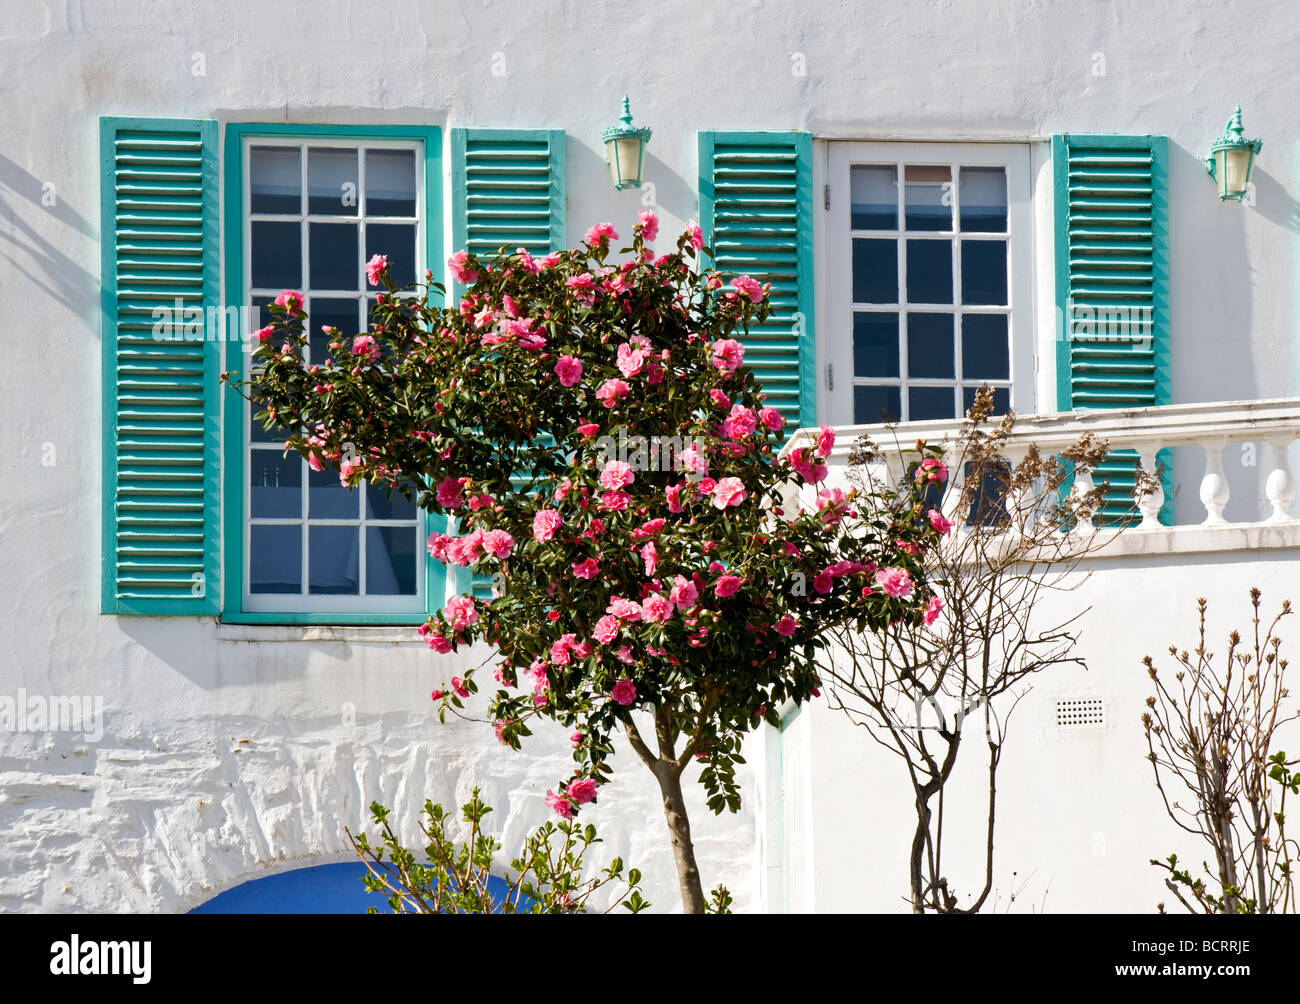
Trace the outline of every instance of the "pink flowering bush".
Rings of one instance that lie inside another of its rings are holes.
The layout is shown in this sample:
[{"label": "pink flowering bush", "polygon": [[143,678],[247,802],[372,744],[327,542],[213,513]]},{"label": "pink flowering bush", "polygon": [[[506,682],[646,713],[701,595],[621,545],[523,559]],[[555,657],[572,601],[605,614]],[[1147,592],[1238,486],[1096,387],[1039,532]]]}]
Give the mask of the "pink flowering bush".
[{"label": "pink flowering bush", "polygon": [[[712,811],[739,808],[736,774],[743,734],[818,691],[812,657],[828,624],[880,631],[903,618],[919,624],[934,593],[924,581],[923,558],[942,532],[924,516],[927,475],[887,502],[891,517],[854,521],[861,498],[826,491],[813,509],[781,506],[785,487],[824,481],[835,434],[826,428],[813,445],[778,459],[784,422],[744,363],[746,331],[772,311],[766,287],[745,275],[728,282],[700,265],[702,240],[695,226],[677,240],[675,250],[657,256],[646,246],[658,222],[644,213],[616,261],[609,243],[619,237],[608,223],[591,228],[583,245],[536,260],[522,251],[485,258],[457,251],[448,266],[469,289],[454,306],[437,306],[444,289],[431,280],[405,293],[392,287],[384,262],[371,261],[385,289],[363,352],[337,351],[325,365],[305,366],[299,350],[306,338],[300,298],[275,309],[275,336],[256,346],[261,372],[251,387],[266,423],[315,434],[289,433],[286,446],[338,466],[343,455],[356,458],[342,478],[413,495],[427,511],[455,518],[455,531],[429,537],[430,554],[494,580],[491,602],[458,596],[419,629],[431,649],[442,654],[484,639],[498,651],[486,710],[501,743],[517,749],[542,718],[579,732],[574,773],[553,786],[547,802],[565,820],[593,801],[611,777],[615,733],[621,733],[660,783],[687,911],[705,908],[681,792],[681,774],[695,762]],[[439,713],[460,712],[484,683],[476,669],[438,690]]]}]

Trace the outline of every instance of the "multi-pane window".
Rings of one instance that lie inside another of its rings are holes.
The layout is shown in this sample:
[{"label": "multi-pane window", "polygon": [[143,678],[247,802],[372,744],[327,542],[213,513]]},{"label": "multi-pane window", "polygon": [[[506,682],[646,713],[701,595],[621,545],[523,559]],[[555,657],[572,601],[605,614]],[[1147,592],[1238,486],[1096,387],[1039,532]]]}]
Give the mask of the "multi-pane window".
[{"label": "multi-pane window", "polygon": [[[308,319],[307,362],[322,361],[332,353],[321,326],[338,327],[349,348],[353,336],[365,329],[376,291],[365,283],[364,262],[376,252],[388,255],[392,278],[403,285],[422,273],[422,162],[418,143],[391,141],[290,140],[251,138],[245,148],[245,288],[248,301],[270,322],[266,306],[285,288],[303,291]],[[267,430],[246,411],[248,460],[245,490],[245,610],[364,613],[413,611],[423,608],[419,514],[413,503],[367,484],[352,490],[341,487],[337,471],[314,471],[296,454],[285,455],[283,430]]]},{"label": "multi-pane window", "polygon": [[[829,312],[832,420],[859,423],[948,419],[964,414],[982,383],[993,387],[995,411],[1004,412],[1013,405],[1017,335],[1028,338],[1028,297],[1016,281],[1028,275],[1027,160],[1023,147],[883,144],[836,144],[831,163],[831,188],[839,191],[831,233],[833,266]],[[1017,320],[1024,316],[1023,332],[1016,332]]]}]

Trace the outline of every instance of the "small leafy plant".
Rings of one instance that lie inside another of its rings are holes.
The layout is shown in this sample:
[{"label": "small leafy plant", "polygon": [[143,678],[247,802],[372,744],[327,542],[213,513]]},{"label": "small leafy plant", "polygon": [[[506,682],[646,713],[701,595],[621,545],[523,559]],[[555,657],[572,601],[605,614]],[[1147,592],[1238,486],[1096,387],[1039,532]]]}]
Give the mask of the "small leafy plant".
[{"label": "small leafy plant", "polygon": [[[426,800],[420,825],[429,842],[425,849],[427,863],[417,862],[415,853],[402,846],[389,821],[390,810],[375,801],[371,806],[371,821],[380,828],[378,843],[372,843],[365,833],[348,834],[354,848],[369,867],[363,879],[367,891],[385,894],[389,908],[395,913],[463,914],[527,913],[563,914],[588,912],[588,902],[601,888],[613,885],[608,904],[597,912],[610,913],[620,906],[636,914],[651,906],[638,889],[642,874],[636,868],[626,869],[618,857],[591,877],[584,877],[584,859],[593,845],[601,842],[593,825],[570,819],[546,823],[532,832],[502,878],[494,880],[493,867],[502,843],[483,831],[482,823],[491,810],[475,787],[459,815],[470,828],[468,839],[459,844],[446,833],[451,815],[439,804]],[[376,906],[366,912],[378,913]]]}]

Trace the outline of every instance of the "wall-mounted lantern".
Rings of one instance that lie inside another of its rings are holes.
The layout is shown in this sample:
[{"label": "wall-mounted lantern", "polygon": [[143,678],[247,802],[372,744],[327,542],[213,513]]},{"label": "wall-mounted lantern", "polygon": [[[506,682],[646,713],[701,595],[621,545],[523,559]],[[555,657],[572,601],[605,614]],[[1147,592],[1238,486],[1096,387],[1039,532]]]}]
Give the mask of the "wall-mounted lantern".
[{"label": "wall-mounted lantern", "polygon": [[1206,159],[1208,172],[1217,180],[1220,201],[1241,201],[1247,190],[1254,159],[1263,145],[1260,139],[1248,140],[1244,138],[1241,108],[1237,106],[1225,127],[1222,135],[1214,142]]},{"label": "wall-mounted lantern", "polygon": [[645,149],[652,134],[650,127],[633,127],[628,95],[624,95],[622,102],[622,113],[618,125],[604,130],[602,137],[605,143],[612,179],[616,190],[641,187]]}]

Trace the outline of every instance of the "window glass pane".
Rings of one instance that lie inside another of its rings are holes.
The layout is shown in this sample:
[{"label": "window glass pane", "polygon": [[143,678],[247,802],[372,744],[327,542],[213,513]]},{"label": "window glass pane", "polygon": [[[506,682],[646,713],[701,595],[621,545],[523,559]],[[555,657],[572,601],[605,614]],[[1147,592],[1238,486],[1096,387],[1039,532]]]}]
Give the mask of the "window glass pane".
[{"label": "window glass pane", "polygon": [[899,352],[898,317],[897,313],[856,312],[853,317],[853,341],[854,375],[858,377],[899,377]]},{"label": "window glass pane", "polygon": [[907,230],[932,231],[950,230],[952,226],[952,192],[951,169],[947,166],[906,165],[905,170],[905,225]]},{"label": "window glass pane", "polygon": [[297,453],[292,452],[286,455],[281,450],[255,449],[250,452],[249,474],[250,478],[250,513],[252,517],[271,518],[301,518],[301,474],[303,462]]},{"label": "window glass pane", "polygon": [[[1010,409],[1010,393],[1009,388],[992,388],[993,396],[993,415],[1005,415]],[[963,394],[963,415],[973,406],[978,385],[964,387]]]},{"label": "window glass pane", "polygon": [[359,526],[333,526],[309,525],[308,576],[308,591],[313,594],[359,594],[360,567]]},{"label": "window glass pane", "polygon": [[279,290],[285,288],[298,289],[302,284],[302,264],[300,223],[294,222],[261,222],[251,222],[251,280],[253,288],[274,289]]},{"label": "window glass pane", "polygon": [[416,507],[413,501],[407,500],[399,491],[394,490],[391,498],[386,497],[386,486],[377,486],[365,483],[365,511],[367,519],[394,519],[413,520],[416,515]]},{"label": "window glass pane", "polygon": [[416,210],[416,171],[415,152],[411,150],[368,150],[365,155],[366,179],[366,196],[365,211],[368,216],[401,216],[414,217]]},{"label": "window glass pane", "polygon": [[309,500],[309,517],[320,519],[359,519],[360,502],[359,498],[360,492],[342,486],[339,479],[339,471],[328,469],[321,471],[309,470],[308,476]]},{"label": "window glass pane", "polygon": [[907,299],[909,303],[926,304],[953,304],[951,246],[953,242],[946,240],[908,240],[906,249],[907,259]]},{"label": "window glass pane", "polygon": [[389,262],[389,276],[398,287],[404,287],[414,282],[416,265],[415,246],[416,228],[414,224],[368,224],[366,230],[366,251],[365,256],[367,260],[375,254],[387,255]]},{"label": "window glass pane", "polygon": [[909,313],[907,320],[908,350],[908,376],[916,378],[955,378],[953,315],[937,313]]},{"label": "window glass pane", "polygon": [[956,393],[954,387],[909,387],[909,421],[919,421],[931,419],[955,418]]},{"label": "window glass pane", "polygon": [[962,301],[967,304],[988,305],[1005,305],[1007,301],[1007,281],[1006,244],[1002,241],[986,241],[968,240],[962,242],[961,255]]},{"label": "window glass pane", "polygon": [[416,527],[368,527],[366,541],[366,593],[378,595],[416,595]]},{"label": "window glass pane", "polygon": [[250,207],[252,213],[293,214],[301,214],[301,181],[300,152],[297,147],[251,147],[250,152]]},{"label": "window glass pane", "polygon": [[311,222],[309,226],[310,286],[318,290],[359,290],[360,278],[360,267],[358,257],[358,228],[356,224]]},{"label": "window glass pane", "polygon": [[853,238],[853,302],[858,303],[898,303],[897,246],[895,240]]},{"label": "window glass pane", "polygon": [[301,593],[301,526],[253,525],[250,529],[249,583],[251,593]]},{"label": "window glass pane", "polygon": [[897,167],[893,165],[853,165],[850,170],[851,228],[857,230],[897,230]]},{"label": "window glass pane", "polygon": [[321,148],[313,147],[308,150],[308,204],[310,214],[320,214],[358,216],[358,163],[356,150],[347,148]]},{"label": "window glass pane", "polygon": [[1007,228],[1007,186],[1005,169],[1001,167],[962,167],[960,171],[960,223],[963,231],[1006,233]]},{"label": "window glass pane", "polygon": [[900,399],[900,388],[896,386],[855,386],[853,390],[854,394],[854,423],[859,424],[874,424],[882,422],[898,422],[901,414]]},{"label": "window glass pane", "polygon": [[978,464],[970,463],[965,466],[965,477],[974,484],[971,494],[971,502],[965,524],[989,527],[996,527],[1009,522],[1010,516],[1006,508],[1006,491],[1011,470],[1008,465],[998,463]]},{"label": "window glass pane", "polygon": [[966,314],[962,321],[962,367],[964,376],[983,379],[1009,379],[1009,345],[1007,316],[1000,314]]},{"label": "window glass pane", "polygon": [[329,340],[321,330],[322,325],[337,327],[350,346],[351,339],[359,333],[360,299],[312,297],[309,306],[310,363],[320,364],[331,355]]}]

